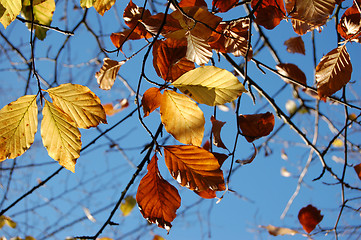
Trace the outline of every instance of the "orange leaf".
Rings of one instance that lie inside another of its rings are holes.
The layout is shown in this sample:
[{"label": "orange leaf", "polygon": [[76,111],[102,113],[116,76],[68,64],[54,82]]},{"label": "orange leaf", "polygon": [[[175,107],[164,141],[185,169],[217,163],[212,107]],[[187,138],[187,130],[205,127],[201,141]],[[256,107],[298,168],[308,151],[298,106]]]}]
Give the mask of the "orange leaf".
[{"label": "orange leaf", "polygon": [[[159,13],[157,14],[149,17],[142,20],[141,22],[143,25],[147,30],[149,32],[153,34],[157,34],[162,23],[165,17],[165,13]],[[182,29],[182,26],[180,25],[178,20],[174,19],[171,15],[167,15],[165,24],[161,30],[161,34],[166,37],[167,33],[173,32]]]},{"label": "orange leaf", "polygon": [[176,210],[180,207],[181,203],[181,199],[178,192],[176,188],[162,178],[158,169],[157,160],[158,160],[155,154],[147,168],[148,172],[141,180],[138,188],[136,196],[136,200],[138,204],[143,217],[151,223],[156,223],[160,227],[165,229],[169,232],[171,226],[171,222],[175,219],[176,215]]},{"label": "orange leaf", "polygon": [[149,10],[144,10],[144,8],[140,7],[139,7],[130,0],[130,1],[125,9],[123,14],[123,18],[128,27],[132,29],[135,27],[134,32],[140,35],[145,37],[150,38],[151,36],[146,30],[144,26],[140,24],[137,25],[138,21],[142,19],[145,19],[151,16],[151,14]]},{"label": "orange leaf", "polygon": [[203,191],[208,189],[221,191],[225,189],[225,185],[222,171],[220,168],[220,164],[213,154],[200,147],[187,145],[175,145],[173,146],[164,146],[165,162],[173,178],[179,182],[181,186],[185,186],[191,190]]},{"label": "orange leaf", "polygon": [[212,199],[217,197],[216,195],[216,191],[209,189],[205,189],[207,190],[199,191],[194,190],[195,193],[201,197],[207,199]]},{"label": "orange leaf", "polygon": [[213,0],[212,4],[214,8],[215,8],[219,11],[217,12],[226,12],[230,9],[234,7],[238,2],[240,0]]},{"label": "orange leaf", "polygon": [[[296,81],[305,85],[307,84],[306,77],[302,70],[299,69],[296,65],[288,63],[282,64],[283,63],[276,65],[276,69],[277,69],[279,73]],[[289,79],[282,77],[281,77],[286,83],[290,83]]]},{"label": "orange leaf", "polygon": [[248,142],[252,142],[257,139],[261,137],[266,136],[272,131],[275,123],[274,116],[272,113],[268,112],[266,113],[260,114],[242,115],[242,114],[238,116],[238,120],[239,126],[242,131],[243,134]]},{"label": "orange leaf", "polygon": [[299,221],[303,227],[306,232],[309,233],[312,231],[313,231],[317,224],[318,224],[322,221],[323,217],[323,215],[321,215],[321,211],[311,205],[307,205],[309,206],[302,208],[299,212],[298,217]]},{"label": "orange leaf", "polygon": [[182,0],[179,2],[179,6],[183,8],[186,7],[194,7],[192,6],[205,7],[207,10],[207,3],[203,0]]},{"label": "orange leaf", "polygon": [[[361,18],[360,13],[356,5],[354,3],[353,6],[347,9],[341,18],[337,28],[338,31],[343,38],[347,40],[351,38],[352,36],[352,41],[355,41],[361,43],[361,32],[360,34],[361,26]],[[356,36],[354,35],[357,34]]]},{"label": "orange leaf", "polygon": [[315,78],[317,82],[317,91],[320,98],[323,99],[326,97],[330,96],[339,90],[348,83],[351,77],[352,70],[352,66],[348,52],[345,45],[337,47],[331,51],[321,59],[320,63],[317,65],[316,70]]},{"label": "orange leaf", "polygon": [[255,9],[255,7],[257,7],[255,13],[254,11],[255,18],[256,16],[255,22],[260,25],[264,26],[265,28],[270,30],[276,27],[281,21],[285,16],[285,10],[283,0],[262,0],[262,4],[259,4],[259,0],[252,0],[251,3],[252,8]]},{"label": "orange leaf", "polygon": [[139,34],[135,32],[132,32],[131,29],[127,29],[122,32],[114,33],[112,33],[110,37],[112,42],[115,47],[121,49],[124,43],[128,40],[136,40],[144,38],[144,36]]},{"label": "orange leaf", "polygon": [[221,130],[223,126],[226,122],[219,121],[214,118],[214,116],[211,116],[212,129],[213,137],[213,144],[218,147],[222,148],[227,149],[222,140],[220,134]]},{"label": "orange leaf", "polygon": [[162,95],[159,88],[153,87],[151,88],[150,88],[145,92],[144,93],[142,100],[143,111],[144,113],[144,117],[146,117],[157,108],[159,107],[161,103]]},{"label": "orange leaf", "polygon": [[303,38],[299,36],[297,37],[292,37],[284,42],[284,46],[285,44],[287,47],[287,51],[291,53],[299,53],[305,55],[305,48],[304,43],[302,39]]},{"label": "orange leaf", "polygon": [[129,104],[128,100],[124,98],[125,99],[120,100],[119,103],[118,103],[114,105],[112,103],[108,103],[103,105],[104,110],[107,116],[111,116],[123,110],[129,106]]},{"label": "orange leaf", "polygon": [[354,169],[358,176],[361,181],[361,163],[359,164],[355,166],[354,165]]}]

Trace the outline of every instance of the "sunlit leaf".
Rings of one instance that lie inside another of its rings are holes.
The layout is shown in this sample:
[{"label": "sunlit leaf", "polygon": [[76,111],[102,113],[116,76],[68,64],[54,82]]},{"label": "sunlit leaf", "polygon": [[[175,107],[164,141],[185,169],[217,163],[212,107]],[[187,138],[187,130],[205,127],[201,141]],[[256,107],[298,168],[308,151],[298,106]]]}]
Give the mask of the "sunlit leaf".
[{"label": "sunlit leaf", "polygon": [[113,105],[112,103],[105,104],[104,103],[103,108],[107,116],[111,116],[125,109],[129,106],[129,104],[128,100],[124,98],[124,99],[117,101],[119,102]]},{"label": "sunlit leaf", "polygon": [[75,171],[76,159],[80,157],[81,143],[81,135],[73,120],[64,112],[55,105],[45,100],[45,104],[43,110],[43,119],[41,125],[41,134],[43,143],[47,150],[50,157],[59,162],[60,165],[73,172]]},{"label": "sunlit leaf", "polygon": [[287,46],[287,51],[291,53],[299,53],[305,55],[305,48],[304,43],[302,39],[303,38],[299,36],[297,37],[292,37],[285,41],[284,44],[285,45]]},{"label": "sunlit leaf", "polygon": [[26,235],[25,240],[35,240],[37,239],[31,236],[27,236]]},{"label": "sunlit leaf", "polygon": [[290,177],[293,175],[284,167],[282,167],[280,171],[281,176],[286,177]]},{"label": "sunlit leaf", "polygon": [[96,0],[80,0],[80,4],[82,8],[88,8],[92,7],[94,3]]},{"label": "sunlit leaf", "polygon": [[212,2],[212,6],[218,10],[218,12],[226,12],[230,9],[234,7],[239,1],[240,0],[213,0]]},{"label": "sunlit leaf", "polygon": [[264,0],[260,3],[259,4],[259,0],[252,0],[251,3],[252,8],[255,10],[254,14],[256,18],[255,21],[256,23],[265,27],[265,28],[270,30],[274,28],[280,23],[283,18],[285,18],[285,11],[284,4],[283,0]]},{"label": "sunlit leaf", "polygon": [[19,15],[22,7],[22,0],[2,0],[0,3],[0,21],[4,27],[6,29],[9,24],[13,21],[14,21],[17,15]]},{"label": "sunlit leaf", "polygon": [[187,144],[191,144],[196,146],[200,146],[202,142],[204,131],[204,127],[205,121],[203,113],[196,103],[186,96],[182,94],[177,93],[173,91],[166,90],[163,94],[160,108],[161,120],[167,132],[171,134],[176,139],[182,143]]},{"label": "sunlit leaf", "polygon": [[[281,63],[277,65],[276,68],[280,74],[290,78],[304,85],[307,85],[307,82],[306,77],[302,70],[299,69],[295,64],[287,63]],[[281,77],[286,83],[290,83],[290,80],[284,77]]]},{"label": "sunlit leaf", "polygon": [[220,164],[213,154],[202,148],[201,147],[185,145],[176,145],[172,146],[164,146],[165,161],[169,171],[173,177],[175,179],[179,182],[181,186],[185,186],[191,190],[202,191],[209,189],[221,191],[225,189],[225,185],[222,171],[220,168]]},{"label": "sunlit leaf", "polygon": [[47,90],[55,105],[63,111],[69,115],[79,128],[87,128],[94,127],[101,123],[107,123],[106,119],[106,115],[104,110],[100,102],[100,100],[88,87],[76,84],[67,83]]},{"label": "sunlit leaf", "polygon": [[317,224],[318,224],[322,221],[323,217],[323,215],[321,215],[321,211],[311,205],[307,205],[309,206],[303,208],[299,211],[298,216],[299,221],[303,227],[306,232],[309,233],[313,231]]},{"label": "sunlit leaf", "polygon": [[271,225],[267,225],[269,226],[259,226],[259,227],[267,229],[270,235],[275,236],[292,235],[292,236],[300,232],[297,231],[289,228],[278,227]]},{"label": "sunlit leaf", "polygon": [[337,138],[334,142],[333,140],[332,146],[337,147],[339,148],[344,146],[344,143],[341,139]]},{"label": "sunlit leaf", "polygon": [[136,204],[136,199],[132,196],[127,196],[122,203],[121,202],[120,209],[121,211],[123,216],[128,216],[131,212],[135,206]]},{"label": "sunlit leaf", "polygon": [[357,7],[354,3],[351,7],[347,9],[341,18],[337,28],[338,31],[343,38],[347,40],[351,38],[353,42],[354,41],[361,43],[361,31],[360,33],[361,27],[361,18],[360,13]]},{"label": "sunlit leaf", "polygon": [[320,98],[322,99],[330,96],[339,90],[348,83],[351,77],[352,69],[352,65],[345,44],[331,51],[321,59],[320,63],[317,65],[316,69],[315,78],[317,82],[317,91]]},{"label": "sunlit leaf", "polygon": [[96,222],[96,220],[92,215],[89,209],[85,207],[83,207],[83,210],[87,218],[92,222]]},{"label": "sunlit leaf", "polygon": [[359,164],[354,166],[354,169],[360,180],[361,180],[361,163]]},{"label": "sunlit leaf", "polygon": [[214,116],[211,116],[212,129],[213,137],[213,142],[215,146],[222,148],[227,149],[222,140],[220,135],[222,127],[223,127],[226,122],[219,121],[214,118]]},{"label": "sunlit leaf", "polygon": [[220,105],[229,102],[231,102],[238,98],[242,93],[246,91],[244,87],[232,73],[226,70],[212,66],[203,66],[190,71],[186,73],[174,82],[171,84],[176,87],[181,91],[189,96],[199,103],[206,104],[210,106]]},{"label": "sunlit leaf", "polygon": [[37,116],[38,112],[36,101],[36,95],[26,95],[21,97],[15,101],[3,107],[0,111],[0,162],[8,158],[12,159],[21,155],[31,146],[34,141],[34,136],[37,130],[38,120]]},{"label": "sunlit leaf", "polygon": [[112,87],[116,79],[118,72],[120,68],[126,61],[123,61],[119,62],[108,58],[104,58],[103,61],[104,62],[102,67],[101,68],[95,75],[96,78],[100,88],[104,90],[110,90]]},{"label": "sunlit leaf", "polygon": [[186,58],[191,61],[199,65],[202,65],[207,63],[212,56],[213,55],[212,50],[210,46],[206,40],[198,37],[191,34],[191,32],[187,32],[185,36],[186,36],[187,42],[187,47]]},{"label": "sunlit leaf", "polygon": [[116,0],[96,0],[93,4],[93,6],[99,14],[103,16],[105,12],[109,10],[115,3]]},{"label": "sunlit leaf", "polygon": [[194,190],[195,193],[201,197],[207,199],[212,199],[217,197],[216,192],[215,190],[207,189],[206,190],[200,191],[198,191]]},{"label": "sunlit leaf", "polygon": [[7,225],[12,228],[16,228],[17,225],[16,222],[14,222],[11,218],[7,216],[1,215],[0,218],[0,229],[5,225]]},{"label": "sunlit leaf", "polygon": [[179,2],[179,6],[183,8],[186,7],[192,7],[194,6],[203,7],[207,9],[207,3],[203,0],[182,0]]},{"label": "sunlit leaf", "polygon": [[[144,19],[145,19],[151,16],[151,15],[150,11],[145,9],[141,7],[139,7],[130,0],[126,8],[124,9],[123,18],[128,27],[132,29],[135,28],[134,31],[140,35],[147,36],[148,34],[145,28],[142,24],[137,24],[139,20]],[[150,35],[147,37],[151,37]]]},{"label": "sunlit leaf", "polygon": [[162,97],[162,95],[159,88],[153,87],[151,88],[150,88],[145,92],[144,92],[142,100],[142,108],[143,106],[144,117],[148,116],[148,115],[161,105]]},{"label": "sunlit leaf", "polygon": [[243,134],[248,142],[252,142],[257,139],[261,137],[266,136],[272,132],[275,123],[274,116],[272,113],[268,112],[266,113],[260,114],[242,115],[242,114],[238,116],[238,122]]},{"label": "sunlit leaf", "polygon": [[128,40],[136,40],[144,38],[144,36],[139,34],[135,32],[130,29],[127,29],[122,32],[114,33],[111,34],[110,38],[112,42],[117,49],[118,47],[120,51],[122,51],[122,47],[124,43]]},{"label": "sunlit leaf", "polygon": [[147,168],[148,172],[141,180],[137,191],[136,198],[137,203],[144,218],[150,222],[155,223],[160,227],[165,229],[169,232],[170,228],[172,227],[171,222],[175,219],[176,215],[176,210],[180,207],[181,203],[181,199],[178,192],[176,188],[162,178],[158,169],[157,160],[158,160],[155,154]]}]

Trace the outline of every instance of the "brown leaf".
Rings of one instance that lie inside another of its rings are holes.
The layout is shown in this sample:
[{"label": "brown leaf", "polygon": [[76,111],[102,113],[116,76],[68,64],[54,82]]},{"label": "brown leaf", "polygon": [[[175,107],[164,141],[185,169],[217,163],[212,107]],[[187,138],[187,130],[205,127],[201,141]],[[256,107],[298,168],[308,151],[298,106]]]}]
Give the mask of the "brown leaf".
[{"label": "brown leaf", "polygon": [[266,113],[260,114],[242,115],[242,114],[238,116],[238,120],[239,126],[242,131],[243,134],[248,142],[252,142],[257,139],[261,137],[266,136],[272,131],[275,123],[274,116],[272,113],[268,112]]},{"label": "brown leaf", "polygon": [[134,32],[142,36],[146,36],[147,38],[151,37],[145,28],[142,24],[137,24],[139,20],[144,19],[145,19],[151,16],[151,14],[149,10],[145,10],[144,8],[140,7],[139,7],[130,0],[130,1],[125,9],[123,14],[123,18],[128,27],[132,29],[135,27]]},{"label": "brown leaf", "polygon": [[317,224],[318,224],[322,221],[323,217],[323,215],[321,215],[321,211],[311,205],[307,205],[309,206],[302,208],[299,212],[298,217],[299,221],[303,227],[306,232],[309,233],[313,231]]},{"label": "brown leaf", "polygon": [[251,3],[252,8],[255,9],[256,6],[257,8],[255,12],[254,11],[255,18],[256,16],[255,22],[260,25],[264,26],[265,28],[270,30],[276,27],[281,21],[285,16],[285,11],[284,4],[283,0],[262,0],[262,3],[259,4],[259,0],[252,0]]},{"label": "brown leaf", "polygon": [[159,88],[153,87],[151,88],[150,88],[143,94],[142,103],[144,115],[144,117],[146,117],[157,108],[160,106],[162,98],[162,95]]},{"label": "brown leaf", "polygon": [[104,58],[103,61],[104,62],[102,67],[101,68],[95,75],[96,78],[100,88],[104,90],[110,90],[112,87],[115,81],[117,75],[120,68],[126,61],[123,61],[119,62],[108,58]]},{"label": "brown leaf", "polygon": [[[307,85],[306,77],[302,70],[299,69],[296,65],[288,63],[281,63],[276,66],[276,70],[277,69],[279,73],[296,81],[304,85]],[[290,80],[286,78],[282,77],[281,77],[286,83],[290,83]]]},{"label": "brown leaf", "polygon": [[299,53],[305,55],[305,48],[304,43],[302,39],[303,38],[299,36],[297,37],[292,37],[284,42],[284,46],[285,44],[287,47],[287,51],[291,53]]},{"label": "brown leaf", "polygon": [[203,8],[207,9],[207,3],[203,0],[182,0],[179,2],[179,6],[183,8],[186,7],[194,7],[192,6],[205,7]]},{"label": "brown leaf", "polygon": [[216,195],[216,191],[209,189],[205,189],[207,190],[199,191],[194,190],[195,193],[201,197],[207,199],[212,199],[217,197]]},{"label": "brown leaf", "polygon": [[219,121],[214,118],[214,116],[211,116],[212,129],[213,137],[213,144],[218,147],[222,148],[227,149],[222,140],[220,134],[221,130],[223,126],[226,122]]},{"label": "brown leaf", "polygon": [[[159,13],[157,14],[149,17],[142,20],[140,21],[147,30],[149,32],[153,34],[157,34],[162,23],[165,17],[165,13]],[[167,15],[166,17],[166,21],[161,31],[161,34],[166,37],[167,37],[167,33],[174,32],[183,29],[178,20],[174,19],[171,15]]]},{"label": "brown leaf", "polygon": [[179,182],[181,186],[185,186],[191,190],[203,191],[208,189],[221,191],[225,189],[225,185],[222,171],[220,168],[220,164],[213,154],[200,147],[188,145],[175,145],[173,146],[164,146],[165,162],[173,178]]},{"label": "brown leaf", "polygon": [[347,9],[341,18],[337,28],[338,31],[343,38],[347,40],[351,38],[353,42],[354,41],[361,43],[361,31],[360,33],[361,27],[361,18],[360,13],[356,5],[354,3],[353,6]]},{"label": "brown leaf", "polygon": [[178,192],[176,188],[162,178],[158,169],[157,160],[158,160],[155,154],[147,168],[148,172],[141,180],[137,191],[136,198],[138,205],[143,216],[146,219],[151,223],[156,223],[160,227],[165,229],[169,232],[170,228],[172,227],[171,222],[175,219],[176,215],[176,210],[180,207],[181,203],[181,199]]},{"label": "brown leaf", "polygon": [[257,155],[258,151],[253,142],[252,144],[254,148],[254,152],[250,159],[242,160],[236,160],[236,163],[241,163],[239,164],[244,165],[252,163],[255,158]]},{"label": "brown leaf", "polygon": [[317,65],[316,70],[315,78],[317,82],[317,89],[319,97],[323,99],[330,96],[339,90],[348,83],[351,77],[352,69],[352,65],[345,44],[331,51],[321,59],[320,63]]},{"label": "brown leaf", "polygon": [[122,32],[114,33],[111,34],[110,38],[112,42],[115,47],[120,49],[121,50],[124,43],[128,40],[136,40],[144,38],[144,36],[132,31],[131,29],[127,29]]},{"label": "brown leaf", "polygon": [[235,6],[239,1],[240,0],[213,0],[212,2],[212,6],[220,12],[226,12]]},{"label": "brown leaf", "polygon": [[354,169],[358,176],[361,181],[361,163],[359,164],[354,166]]}]

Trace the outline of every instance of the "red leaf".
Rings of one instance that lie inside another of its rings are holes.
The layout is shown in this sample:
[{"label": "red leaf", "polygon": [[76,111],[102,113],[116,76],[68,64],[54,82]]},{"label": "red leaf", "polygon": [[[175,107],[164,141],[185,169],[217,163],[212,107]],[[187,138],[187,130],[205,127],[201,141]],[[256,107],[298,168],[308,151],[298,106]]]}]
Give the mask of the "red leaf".
[{"label": "red leaf", "polygon": [[239,127],[241,128],[243,134],[248,142],[252,142],[257,139],[261,137],[266,136],[272,131],[275,123],[274,116],[272,113],[268,112],[267,113],[261,114],[242,115],[242,114],[238,116]]},{"label": "red leaf", "polygon": [[212,129],[213,137],[213,144],[218,147],[222,148],[227,149],[222,140],[220,134],[221,130],[223,126],[226,122],[219,121],[214,118],[214,116],[211,116]]},{"label": "red leaf", "polygon": [[171,222],[175,219],[176,215],[176,210],[180,207],[181,203],[181,199],[178,192],[176,188],[162,178],[158,169],[157,162],[158,158],[154,155],[147,168],[148,172],[141,180],[137,191],[136,198],[138,204],[143,217],[151,223],[156,223],[160,227],[165,229],[169,232],[171,226]]},{"label": "red leaf", "polygon": [[287,46],[287,51],[291,53],[299,53],[305,55],[305,48],[304,43],[302,39],[303,38],[299,36],[297,37],[293,37],[285,41],[284,44],[285,45]]},{"label": "red leaf", "polygon": [[283,0],[262,0],[262,4],[259,4],[259,0],[252,0],[251,5],[254,10],[257,5],[259,5],[254,13],[254,14],[256,18],[255,21],[256,23],[265,27],[265,28],[270,30],[276,27],[281,21],[285,16],[285,11],[284,4]]},{"label": "red leaf", "polygon": [[203,0],[182,0],[179,2],[179,6],[183,8],[186,7],[194,7],[192,6],[205,7],[203,8],[207,9],[207,3]]},{"label": "red leaf", "polygon": [[143,94],[142,103],[144,115],[144,117],[146,117],[157,108],[160,106],[162,95],[159,88],[153,87],[151,88],[150,88]]},{"label": "red leaf", "polygon": [[215,8],[219,11],[217,12],[226,12],[230,9],[234,7],[238,2],[240,0],[213,0],[212,4],[214,8]]},{"label": "red leaf", "polygon": [[298,217],[299,221],[303,227],[306,232],[309,233],[313,231],[317,224],[318,224],[322,221],[323,217],[323,215],[321,215],[321,211],[311,205],[307,205],[309,206],[302,208],[299,212]]},{"label": "red leaf", "polygon": [[361,163],[359,164],[354,166],[354,169],[358,176],[361,181]]},{"label": "red leaf", "polygon": [[361,18],[360,13],[356,5],[354,3],[353,6],[347,9],[341,18],[337,28],[338,31],[343,38],[347,40],[351,38],[352,36],[352,41],[355,41],[361,43],[361,31],[360,33],[361,27]]}]

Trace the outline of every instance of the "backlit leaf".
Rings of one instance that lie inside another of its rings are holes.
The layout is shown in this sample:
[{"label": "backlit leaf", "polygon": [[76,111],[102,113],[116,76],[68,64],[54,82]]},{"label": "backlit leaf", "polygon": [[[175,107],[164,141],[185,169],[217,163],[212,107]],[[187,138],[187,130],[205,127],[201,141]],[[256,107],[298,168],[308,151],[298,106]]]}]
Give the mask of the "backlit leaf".
[{"label": "backlit leaf", "polygon": [[0,215],[0,229],[5,225],[7,225],[12,228],[16,228],[17,225],[16,222],[13,221],[10,217],[2,215],[1,217]]},{"label": "backlit leaf", "polygon": [[304,230],[308,233],[312,232],[316,226],[318,224],[322,221],[323,217],[323,215],[321,215],[321,211],[311,205],[307,205],[309,206],[303,208],[299,211],[298,216],[299,221],[303,227]]},{"label": "backlit leaf", "polygon": [[144,117],[148,116],[148,115],[161,105],[162,97],[162,95],[159,88],[153,87],[151,88],[150,88],[145,92],[144,92],[142,100],[142,108],[143,106]]},{"label": "backlit leaf", "polygon": [[270,30],[276,27],[281,21],[285,16],[285,13],[284,4],[283,0],[263,0],[259,5],[259,0],[252,0],[251,3],[252,8],[255,9],[254,15],[256,16],[255,22],[260,25],[264,26],[265,28]]},{"label": "backlit leaf", "polygon": [[272,113],[268,112],[266,113],[260,114],[242,115],[242,114],[238,116],[238,121],[240,129],[241,129],[243,134],[248,142],[252,142],[257,139],[261,137],[266,136],[272,132],[275,123],[274,116]]},{"label": "backlit leaf", "polygon": [[119,100],[118,103],[117,103],[113,105],[112,103],[105,104],[104,103],[103,108],[107,116],[111,116],[123,110],[129,106],[129,104],[128,100],[124,98],[124,99]]},{"label": "backlit leaf", "polygon": [[54,104],[71,117],[71,118],[79,128],[88,128],[97,126],[100,123],[107,123],[106,119],[106,115],[104,110],[100,102],[100,100],[88,87],[76,84],[67,83],[47,90],[50,96],[53,100]]},{"label": "backlit leaf", "polygon": [[37,116],[38,112],[36,101],[36,95],[26,95],[21,97],[15,101],[3,107],[0,111],[0,162],[8,158],[12,159],[21,155],[31,146],[34,141],[34,136],[37,130],[38,120]]},{"label": "backlit leaf", "polygon": [[359,164],[354,166],[354,169],[360,180],[361,180],[361,163]]},{"label": "backlit leaf", "polygon": [[304,43],[302,39],[303,38],[299,36],[297,37],[292,37],[285,41],[284,44],[285,45],[287,46],[287,51],[291,53],[299,53],[305,55],[305,48]]},{"label": "backlit leaf", "polygon": [[225,189],[225,185],[222,171],[220,168],[220,164],[213,154],[202,148],[201,147],[185,145],[175,145],[171,146],[164,146],[165,162],[173,178],[179,182],[181,186],[185,186],[191,190],[202,191],[209,189],[221,191]]},{"label": "backlit leaf", "polygon": [[353,6],[347,9],[341,18],[337,28],[338,31],[343,38],[347,40],[351,38],[352,36],[352,41],[355,41],[361,43],[361,35],[360,31],[361,27],[361,18],[360,13],[356,5],[354,3]]},{"label": "backlit leaf", "polygon": [[92,7],[94,3],[96,0],[80,0],[80,4],[82,8],[88,8]]},{"label": "backlit leaf", "polygon": [[136,198],[137,203],[144,218],[148,220],[151,223],[156,223],[160,227],[165,229],[169,232],[170,228],[172,227],[171,222],[175,219],[176,215],[176,210],[180,207],[181,203],[181,199],[177,190],[177,189],[168,182],[162,178],[158,169],[157,160],[158,160],[155,154],[147,168],[148,172],[141,180],[137,191]]},{"label": "backlit leaf", "polygon": [[87,218],[92,222],[96,222],[96,220],[92,215],[89,209],[85,207],[82,207],[83,210]]},{"label": "backlit leaf", "polygon": [[93,6],[99,14],[103,16],[105,12],[109,10],[115,3],[116,0],[96,0],[93,4]]},{"label": "backlit leaf", "polygon": [[317,65],[316,69],[315,78],[317,82],[317,91],[320,98],[322,99],[330,96],[339,90],[348,83],[351,77],[352,69],[352,65],[345,44],[331,51],[321,59],[320,63]]},{"label": "backlit leaf", "polygon": [[196,146],[200,146],[202,142],[204,131],[204,127],[205,121],[203,113],[196,103],[186,96],[182,94],[177,93],[173,91],[166,90],[163,94],[160,108],[161,120],[167,132],[171,134],[176,139],[182,143],[187,144],[191,144]]},{"label": "backlit leaf", "polygon": [[120,68],[126,61],[123,61],[119,62],[108,58],[104,58],[103,61],[104,62],[102,67],[101,68],[95,75],[96,78],[100,88],[104,90],[110,90],[112,87],[115,81],[117,75]]},{"label": "backlit leaf", "polygon": [[292,236],[300,232],[297,231],[289,228],[278,227],[271,225],[267,225],[269,226],[259,226],[259,227],[267,229],[270,235],[275,236],[292,235]]},{"label": "backlit leaf", "polygon": [[50,157],[59,162],[60,165],[73,172],[75,171],[76,159],[80,157],[81,143],[81,135],[73,120],[64,112],[55,105],[45,100],[45,104],[43,110],[43,119],[41,125],[41,134],[43,143],[47,150]]},{"label": "backlit leaf", "polygon": [[174,82],[171,84],[176,87],[181,91],[189,96],[199,103],[206,104],[210,106],[220,105],[229,102],[231,102],[238,98],[242,93],[246,91],[244,87],[232,73],[226,70],[212,66],[203,66],[190,71],[186,73]]},{"label": "backlit leaf", "polygon": [[128,40],[136,40],[144,38],[144,36],[139,34],[135,32],[130,29],[127,29],[122,32],[114,33],[111,34],[110,38],[115,47],[120,49],[121,50],[124,43]]},{"label": "backlit leaf", "polygon": [[212,129],[213,137],[213,142],[215,146],[222,148],[227,149],[222,140],[220,134],[221,130],[223,126],[226,122],[219,121],[214,118],[214,116],[211,116]]},{"label": "backlit leaf", "polygon": [[212,199],[217,197],[216,192],[216,191],[209,189],[205,189],[207,190],[199,191],[194,190],[195,193],[201,197],[207,199]]},{"label": "backlit leaf", "polygon": [[226,12],[233,7],[240,1],[238,0],[213,0],[212,2],[212,6],[218,10],[218,12]]},{"label": "backlit leaf", "polygon": [[25,240],[35,240],[37,239],[31,236],[27,236],[26,235]]},{"label": "backlit leaf", "polygon": [[1,0],[0,3],[0,21],[4,27],[6,29],[9,24],[13,21],[14,21],[17,15],[19,15],[22,7],[22,0]]},{"label": "backlit leaf", "polygon": [[198,37],[191,34],[191,32],[187,32],[185,36],[186,36],[187,42],[187,47],[186,58],[191,61],[199,65],[202,65],[207,63],[212,56],[213,55],[212,50],[210,46],[206,40]]},{"label": "backlit leaf", "polygon": [[[295,64],[287,63],[281,63],[276,66],[276,68],[279,73],[296,81],[297,82],[304,84],[302,85],[307,85],[306,78],[306,77],[302,70],[299,69]],[[282,77],[281,77],[286,83],[290,83],[290,80],[286,78]]]},{"label": "backlit leaf", "polygon": [[131,212],[135,206],[136,204],[136,199],[132,196],[128,196],[123,200],[125,201],[121,203],[120,208],[121,211],[123,216],[128,216]]},{"label": "backlit leaf", "polygon": [[183,8],[186,7],[190,7],[195,6],[207,8],[207,5],[205,1],[203,0],[182,0],[179,2],[179,6]]},{"label": "backlit leaf", "polygon": [[344,143],[341,139],[337,138],[337,140],[336,138],[334,142],[333,140],[332,146],[336,147],[340,148],[338,147],[343,147],[344,145]]},{"label": "backlit leaf", "polygon": [[137,24],[140,19],[141,21],[141,16],[144,20],[145,19],[151,16],[151,15],[150,11],[138,6],[131,1],[129,1],[129,2],[123,13],[123,18],[128,27],[132,29],[135,28],[134,31],[140,35],[146,36],[148,34],[145,28],[142,24]]}]

